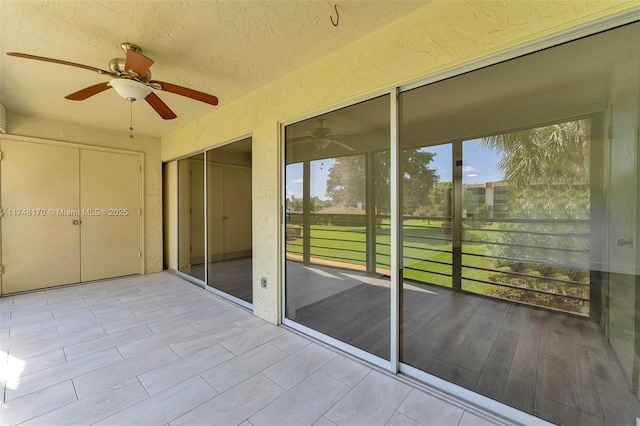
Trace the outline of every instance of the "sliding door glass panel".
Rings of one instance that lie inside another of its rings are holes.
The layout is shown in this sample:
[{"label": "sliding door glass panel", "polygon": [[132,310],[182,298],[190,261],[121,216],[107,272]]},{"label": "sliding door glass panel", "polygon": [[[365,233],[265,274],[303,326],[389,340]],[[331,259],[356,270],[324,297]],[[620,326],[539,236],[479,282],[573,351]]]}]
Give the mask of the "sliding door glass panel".
[{"label": "sliding door glass panel", "polygon": [[390,325],[389,236],[389,96],[384,96],[288,126],[285,130],[286,181],[286,318],[383,358],[389,359]]},{"label": "sliding door glass panel", "polygon": [[[453,216],[452,205],[453,182],[452,169],[452,146],[448,144],[443,145],[410,147],[411,139],[401,138],[402,154],[402,198],[403,224],[402,228],[404,279],[418,285],[427,284],[452,287],[452,220]],[[414,293],[404,295],[406,303],[413,297]]]},{"label": "sliding door glass panel", "polygon": [[590,119],[582,119],[492,136],[462,143],[466,171],[463,175],[465,197],[462,248],[462,290],[589,316],[590,284],[589,244],[590,226]]},{"label": "sliding door glass panel", "polygon": [[[640,412],[640,291],[640,249],[640,188],[638,132],[640,124],[640,53],[631,40],[640,39],[640,23],[636,23],[401,93],[400,100],[400,137],[404,163],[400,173],[404,222],[402,234],[403,272],[401,307],[401,362],[559,425],[587,424],[634,424]],[[450,232],[445,262],[415,248],[418,232]],[[406,152],[423,153],[422,168],[412,169]],[[452,194],[438,199],[436,188],[448,182]],[[445,266],[449,272],[446,283],[436,281]],[[449,168],[437,164],[446,155]]]},{"label": "sliding door glass panel", "polygon": [[[631,390],[637,397],[640,393],[640,331],[639,327],[640,319],[640,226],[640,149],[638,133],[640,125],[640,95],[639,84],[640,78],[638,53],[634,56],[629,56],[630,63],[625,71],[618,69],[617,78],[612,81],[612,89],[609,123],[611,129],[609,149],[610,165],[607,186],[608,234],[602,242],[607,248],[608,265],[608,304],[605,311],[609,320],[608,325],[609,339],[631,385]],[[638,36],[640,31],[636,31],[634,35]]]},{"label": "sliding door glass panel", "polygon": [[252,144],[251,137],[207,152],[207,236],[208,268],[207,285],[252,304],[252,188],[251,184]]},{"label": "sliding door glass panel", "polygon": [[178,218],[179,222],[178,243],[179,271],[203,281],[205,280],[205,241],[204,214],[205,210],[204,201],[204,154],[200,154],[178,161]]},{"label": "sliding door glass panel", "polygon": [[456,324],[455,312],[465,306],[452,290],[453,284],[454,191],[453,144],[446,140],[446,133],[434,134],[434,123],[425,123],[433,107],[428,87],[401,93],[399,101],[400,105],[401,191],[401,208],[403,215],[401,240],[402,248],[401,319],[401,361],[414,367],[432,372],[432,368]]}]

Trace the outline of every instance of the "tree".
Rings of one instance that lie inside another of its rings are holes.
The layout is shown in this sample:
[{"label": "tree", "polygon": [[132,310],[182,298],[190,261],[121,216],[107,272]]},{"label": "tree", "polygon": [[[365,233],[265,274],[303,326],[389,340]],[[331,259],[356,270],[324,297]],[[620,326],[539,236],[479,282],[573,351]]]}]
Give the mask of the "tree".
[{"label": "tree", "polygon": [[429,204],[429,198],[431,189],[439,182],[439,177],[435,170],[429,168],[429,164],[437,154],[416,148],[404,150],[402,161],[403,183],[403,210],[405,215],[411,215],[419,209]]},{"label": "tree", "polygon": [[589,138],[590,126],[588,120],[581,120],[567,122],[488,137],[481,140],[482,145],[503,154],[499,167],[504,173],[504,178],[517,188],[524,188],[533,185],[551,185],[566,184],[573,185],[589,182]]},{"label": "tree", "polygon": [[334,204],[343,204],[347,206],[356,206],[358,202],[364,203],[366,199],[366,182],[365,155],[352,155],[336,158],[329,171],[326,187],[326,195],[332,200]]},{"label": "tree", "polygon": [[[526,274],[518,276],[496,273],[490,276],[491,281],[519,287],[524,290],[494,287],[487,290],[489,294],[573,311],[588,312],[588,302],[564,297],[564,295],[588,299],[588,287],[577,283],[589,284],[589,252],[590,176],[590,121],[579,120],[530,129],[484,138],[481,144],[502,154],[499,165],[510,188],[508,193],[509,203],[508,218],[521,220],[500,223],[498,227],[506,232],[492,233],[492,238],[497,244],[487,245],[489,254],[509,260],[495,261],[495,267]],[[549,292],[545,294],[525,291],[524,289]]]},{"label": "tree", "polygon": [[[402,164],[403,176],[403,201],[405,214],[412,214],[421,207],[428,205],[431,188],[440,180],[436,172],[428,167],[436,154],[415,148],[403,150]],[[326,194],[336,204],[342,204],[356,206],[358,202],[365,203],[366,193],[366,160],[364,155],[354,155],[337,158],[329,171],[326,189]],[[377,207],[383,209],[389,205],[390,192],[389,163],[389,151],[381,151],[374,154],[374,184]]]},{"label": "tree", "polygon": [[452,195],[453,190],[451,182],[436,182],[429,192],[428,199],[428,205],[423,210],[425,215],[429,216],[448,217],[453,216]]}]

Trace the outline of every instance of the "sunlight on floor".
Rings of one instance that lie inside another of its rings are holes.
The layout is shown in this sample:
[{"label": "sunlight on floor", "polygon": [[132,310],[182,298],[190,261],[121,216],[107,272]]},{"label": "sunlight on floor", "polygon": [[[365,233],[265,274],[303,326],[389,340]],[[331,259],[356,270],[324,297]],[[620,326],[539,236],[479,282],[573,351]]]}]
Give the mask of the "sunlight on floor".
[{"label": "sunlight on floor", "polygon": [[7,356],[7,362],[0,367],[0,382],[6,382],[7,388],[12,389],[17,389],[19,385],[20,381],[19,377],[20,377],[26,365],[26,361],[10,355],[3,351],[0,351],[3,357]]}]

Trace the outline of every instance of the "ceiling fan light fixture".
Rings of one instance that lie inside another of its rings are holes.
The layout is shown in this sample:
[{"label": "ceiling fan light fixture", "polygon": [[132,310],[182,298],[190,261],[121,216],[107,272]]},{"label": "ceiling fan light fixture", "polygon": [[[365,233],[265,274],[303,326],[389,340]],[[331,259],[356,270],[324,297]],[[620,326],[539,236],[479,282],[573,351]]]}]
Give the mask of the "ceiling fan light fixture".
[{"label": "ceiling fan light fixture", "polygon": [[119,78],[121,79],[114,79],[110,80],[109,85],[114,88],[119,95],[127,100],[132,101],[143,99],[151,93],[151,88],[150,88],[144,84],[134,80],[125,79]]},{"label": "ceiling fan light fixture", "polygon": [[331,140],[330,139],[325,137],[326,138],[319,138],[313,139],[313,142],[316,147],[322,149],[326,148],[331,142]]}]

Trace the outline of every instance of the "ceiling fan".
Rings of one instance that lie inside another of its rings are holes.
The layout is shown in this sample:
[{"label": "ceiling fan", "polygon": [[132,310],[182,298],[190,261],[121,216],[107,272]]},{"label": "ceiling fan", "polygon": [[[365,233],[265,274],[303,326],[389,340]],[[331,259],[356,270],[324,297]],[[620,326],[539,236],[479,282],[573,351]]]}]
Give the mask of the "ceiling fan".
[{"label": "ceiling fan", "polygon": [[311,143],[311,150],[317,149],[326,149],[331,143],[350,151],[357,151],[350,146],[334,139],[339,136],[334,136],[330,128],[324,127],[325,119],[318,119],[320,127],[307,130],[304,132],[310,136],[307,136],[292,138],[286,141],[294,144],[305,143]]},{"label": "ceiling fan", "polygon": [[22,58],[49,62],[76,67],[96,72],[101,75],[111,77],[111,80],[90,86],[66,96],[68,100],[80,101],[112,88],[122,97],[132,102],[136,100],[144,99],[164,120],[177,118],[175,114],[152,90],[166,91],[213,105],[218,105],[218,98],[212,95],[177,85],[152,79],[150,69],[154,61],[141,53],[142,49],[131,43],[123,43],[119,46],[125,51],[126,58],[114,58],[109,61],[109,71],[86,65],[50,58],[15,52],[8,52],[7,55]]}]

